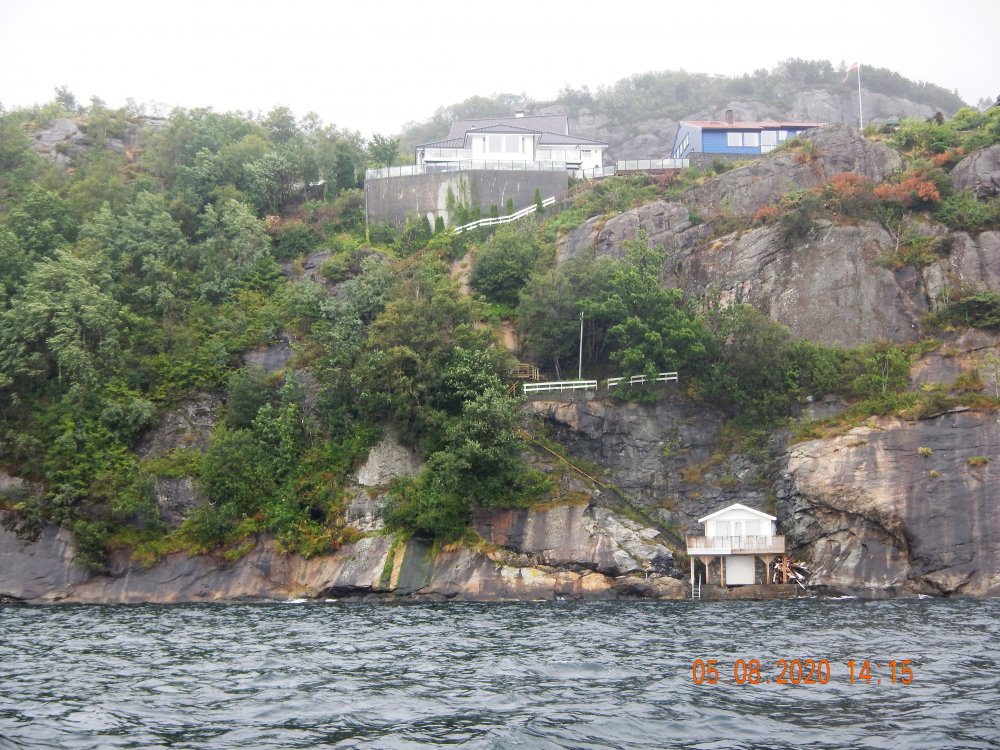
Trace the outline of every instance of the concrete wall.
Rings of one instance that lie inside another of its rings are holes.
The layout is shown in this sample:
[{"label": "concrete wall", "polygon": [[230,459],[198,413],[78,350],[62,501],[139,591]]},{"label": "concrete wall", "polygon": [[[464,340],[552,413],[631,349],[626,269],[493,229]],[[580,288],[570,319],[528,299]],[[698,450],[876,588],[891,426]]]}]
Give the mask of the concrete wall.
[{"label": "concrete wall", "polygon": [[466,172],[453,172],[366,180],[365,187],[367,212],[369,223],[387,221],[401,227],[409,213],[426,216],[433,222],[438,215],[444,217],[446,225],[452,225],[447,209],[447,194],[450,187],[457,201],[480,207],[483,216],[488,216],[494,203],[503,214],[508,198],[512,198],[515,211],[533,204],[535,188],[539,190],[543,199],[553,196],[560,197],[568,190],[568,173],[564,171],[477,170]]}]

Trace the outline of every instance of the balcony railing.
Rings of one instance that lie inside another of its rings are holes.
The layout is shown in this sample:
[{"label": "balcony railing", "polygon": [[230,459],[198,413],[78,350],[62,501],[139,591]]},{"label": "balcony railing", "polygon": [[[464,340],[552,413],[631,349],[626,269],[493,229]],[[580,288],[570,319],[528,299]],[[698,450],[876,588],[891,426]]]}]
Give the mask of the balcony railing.
[{"label": "balcony railing", "polygon": [[501,161],[458,160],[454,161],[372,169],[366,169],[366,179],[373,179],[452,172],[479,170],[520,171],[567,171],[566,162]]},{"label": "balcony railing", "polygon": [[689,555],[703,554],[708,555],[743,553],[762,553],[783,554],[785,550],[785,537],[781,535],[772,536],[752,535],[743,536],[687,536],[687,551]]}]

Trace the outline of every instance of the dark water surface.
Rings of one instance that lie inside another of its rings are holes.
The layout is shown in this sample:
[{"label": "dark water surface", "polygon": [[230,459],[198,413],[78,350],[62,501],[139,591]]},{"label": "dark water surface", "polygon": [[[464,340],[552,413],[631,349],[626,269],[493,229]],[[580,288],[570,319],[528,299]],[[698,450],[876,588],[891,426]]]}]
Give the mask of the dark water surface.
[{"label": "dark water surface", "polygon": [[[0,748],[406,748],[451,746],[474,748],[964,748],[1000,748],[1000,601],[909,600],[904,601],[802,600],[770,603],[314,604],[151,606],[0,607]],[[829,659],[832,674],[827,684],[775,685],[777,659]],[[737,659],[761,659],[764,684],[723,684]],[[692,660],[718,658],[719,685],[693,684]],[[872,681],[850,684],[846,661],[872,659]],[[892,684],[888,661],[911,659],[912,684]]]}]

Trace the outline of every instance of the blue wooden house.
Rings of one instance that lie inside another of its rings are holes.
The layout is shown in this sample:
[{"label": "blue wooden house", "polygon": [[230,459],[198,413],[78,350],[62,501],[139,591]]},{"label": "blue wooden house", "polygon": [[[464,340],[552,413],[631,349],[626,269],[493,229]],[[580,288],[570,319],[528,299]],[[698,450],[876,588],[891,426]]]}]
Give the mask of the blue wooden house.
[{"label": "blue wooden house", "polygon": [[781,143],[808,129],[818,127],[825,123],[811,123],[767,120],[758,122],[734,121],[732,110],[727,110],[725,120],[699,121],[680,121],[671,156],[673,158],[684,158],[693,153],[725,154],[755,156],[769,152]]}]

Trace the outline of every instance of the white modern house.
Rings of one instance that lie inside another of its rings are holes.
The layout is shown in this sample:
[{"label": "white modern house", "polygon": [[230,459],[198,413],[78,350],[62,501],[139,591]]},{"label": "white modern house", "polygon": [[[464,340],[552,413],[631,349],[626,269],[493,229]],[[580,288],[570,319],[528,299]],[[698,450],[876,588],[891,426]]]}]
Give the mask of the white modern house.
[{"label": "white modern house", "polygon": [[705,572],[698,576],[703,583],[716,583],[721,586],[751,585],[757,582],[757,559],[763,563],[763,583],[769,582],[771,564],[776,557],[785,553],[785,538],[776,534],[776,517],[736,503],[699,519],[699,523],[704,524],[704,536],[687,536],[687,552],[690,560],[691,582],[694,587],[696,580],[696,560],[702,563]]},{"label": "white modern house", "polygon": [[603,167],[604,152],[609,145],[605,142],[569,135],[567,115],[528,116],[521,112],[512,117],[470,119],[453,122],[446,137],[440,140],[415,146],[415,164],[427,168],[439,167],[443,169],[454,168],[464,163],[470,168],[522,169],[531,170],[561,170],[592,174]]}]

